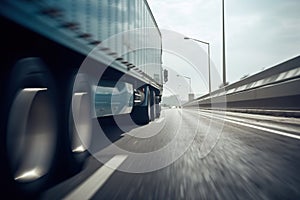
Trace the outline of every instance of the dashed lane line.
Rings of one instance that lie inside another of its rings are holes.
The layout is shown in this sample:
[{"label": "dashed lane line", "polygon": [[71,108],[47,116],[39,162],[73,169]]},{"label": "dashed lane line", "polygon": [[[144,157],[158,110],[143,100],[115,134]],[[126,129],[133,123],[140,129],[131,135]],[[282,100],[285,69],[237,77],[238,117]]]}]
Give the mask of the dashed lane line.
[{"label": "dashed lane line", "polygon": [[69,194],[63,199],[65,200],[86,199],[90,199],[104,184],[119,166],[124,162],[127,157],[126,155],[116,155],[101,167],[84,182],[76,188]]}]

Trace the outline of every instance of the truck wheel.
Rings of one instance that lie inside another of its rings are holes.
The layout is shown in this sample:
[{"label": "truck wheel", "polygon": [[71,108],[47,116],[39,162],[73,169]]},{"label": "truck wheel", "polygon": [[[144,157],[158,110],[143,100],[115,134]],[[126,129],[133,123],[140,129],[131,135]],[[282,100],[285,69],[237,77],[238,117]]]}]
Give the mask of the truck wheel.
[{"label": "truck wheel", "polygon": [[71,82],[71,86],[69,92],[70,96],[68,100],[67,106],[68,111],[65,113],[68,113],[68,117],[66,119],[68,125],[67,130],[68,134],[67,143],[67,154],[69,157],[69,165],[72,172],[76,172],[81,169],[83,165],[85,160],[89,154],[88,149],[90,145],[92,137],[92,100],[92,89],[87,77],[83,74],[77,74]]},{"label": "truck wheel", "polygon": [[5,165],[5,175],[7,179],[7,192],[11,191],[13,196],[20,194],[30,196],[37,193],[47,186],[51,181],[52,173],[54,173],[55,165],[56,149],[58,134],[56,105],[56,92],[54,82],[46,68],[39,58],[27,58],[19,61],[13,68],[10,78],[6,87],[6,95],[3,95],[4,101],[4,111],[1,117],[3,124],[4,131],[1,135],[1,142],[5,149],[4,158],[1,165]]},{"label": "truck wheel", "polygon": [[143,125],[148,124],[151,119],[151,93],[149,87],[147,86],[145,90],[146,90],[146,97],[145,101],[146,105],[144,106],[139,106],[141,105],[135,106],[133,106],[133,109],[131,113],[131,117],[135,123],[139,125]]},{"label": "truck wheel", "polygon": [[151,91],[151,108],[150,117],[151,121],[154,121],[156,117],[156,96],[154,91]]}]

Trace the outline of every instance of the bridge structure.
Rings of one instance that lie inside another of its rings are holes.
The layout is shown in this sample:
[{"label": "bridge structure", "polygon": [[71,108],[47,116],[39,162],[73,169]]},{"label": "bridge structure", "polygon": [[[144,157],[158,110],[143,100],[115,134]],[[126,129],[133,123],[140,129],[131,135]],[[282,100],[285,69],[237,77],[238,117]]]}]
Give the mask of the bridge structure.
[{"label": "bridge structure", "polygon": [[193,108],[197,107],[203,109],[225,110],[252,113],[299,117],[300,115],[300,55],[289,60],[272,67],[236,82],[211,92],[185,104],[184,107]]}]

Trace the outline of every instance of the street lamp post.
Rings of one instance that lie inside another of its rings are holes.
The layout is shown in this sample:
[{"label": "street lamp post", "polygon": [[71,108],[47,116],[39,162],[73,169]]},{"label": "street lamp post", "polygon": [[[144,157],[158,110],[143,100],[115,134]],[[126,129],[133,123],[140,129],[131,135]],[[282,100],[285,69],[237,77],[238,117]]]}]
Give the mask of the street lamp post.
[{"label": "street lamp post", "polygon": [[223,84],[224,88],[227,83],[226,82],[226,62],[225,47],[226,49],[225,44],[225,17],[224,0],[222,0],[222,28],[223,44]]},{"label": "street lamp post", "polygon": [[186,76],[182,75],[177,75],[177,77],[181,77],[180,76],[185,78],[189,80],[189,93],[191,93],[191,77]]},{"label": "street lamp post", "polygon": [[182,75],[178,75],[177,73],[177,77],[183,77],[189,80],[189,92],[188,97],[189,101],[193,100],[194,96],[194,94],[192,94],[191,83],[191,77],[186,76]]},{"label": "street lamp post", "polygon": [[208,45],[208,70],[209,76],[208,74],[209,78],[209,93],[211,93],[211,74],[210,59],[210,44],[207,42],[192,38],[186,37],[184,37],[184,39],[189,40],[194,40],[194,41],[202,43]]}]

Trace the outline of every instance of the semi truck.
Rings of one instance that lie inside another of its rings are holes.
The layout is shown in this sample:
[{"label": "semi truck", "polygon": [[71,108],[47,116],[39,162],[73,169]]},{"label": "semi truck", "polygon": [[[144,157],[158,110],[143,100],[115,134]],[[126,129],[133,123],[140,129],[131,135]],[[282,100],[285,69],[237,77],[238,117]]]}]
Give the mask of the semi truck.
[{"label": "semi truck", "polygon": [[[110,116],[121,115],[128,115],[135,124],[141,125],[149,123],[160,115],[160,104],[163,87],[162,52],[161,34],[146,0],[13,0],[0,0],[1,41],[1,73],[0,77],[1,107],[1,177],[8,192],[30,195],[35,194],[46,188],[63,175],[79,170],[87,156],[93,132],[93,119]],[[91,73],[80,70],[81,66],[88,61]],[[101,77],[95,75],[100,71]]]}]

